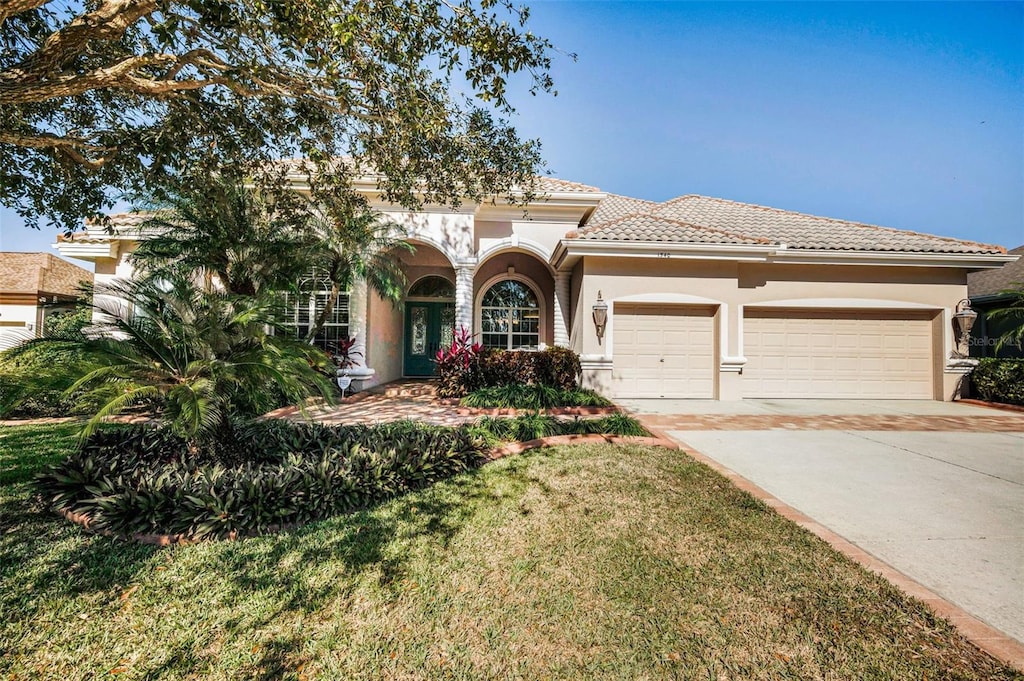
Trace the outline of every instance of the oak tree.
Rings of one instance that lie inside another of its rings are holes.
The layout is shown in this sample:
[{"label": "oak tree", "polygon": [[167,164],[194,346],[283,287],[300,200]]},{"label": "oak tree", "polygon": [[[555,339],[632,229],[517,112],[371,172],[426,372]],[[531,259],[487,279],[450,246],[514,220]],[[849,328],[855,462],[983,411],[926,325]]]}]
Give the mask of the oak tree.
[{"label": "oak tree", "polygon": [[[186,168],[224,169],[278,187],[292,175],[308,175],[317,187],[346,187],[353,175],[375,173],[388,200],[415,208],[424,202],[447,204],[512,193],[517,185],[529,191],[540,162],[538,142],[522,139],[505,118],[514,111],[508,99],[509,84],[525,78],[531,92],[552,92],[550,42],[528,31],[529,9],[501,0],[0,0],[0,201],[33,222],[43,219],[69,228],[124,196],[156,195]],[[267,163],[286,158],[306,159],[286,165]]]}]

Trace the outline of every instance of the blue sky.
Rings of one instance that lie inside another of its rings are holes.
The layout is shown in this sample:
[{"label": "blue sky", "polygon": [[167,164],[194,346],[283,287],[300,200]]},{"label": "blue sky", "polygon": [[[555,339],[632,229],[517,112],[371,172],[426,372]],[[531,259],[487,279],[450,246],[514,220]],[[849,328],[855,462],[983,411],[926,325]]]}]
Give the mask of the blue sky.
[{"label": "blue sky", "polygon": [[[542,138],[546,160],[556,176],[598,186],[603,190],[654,200],[695,193],[1013,247],[1024,243],[1024,3],[700,3],[534,2],[530,27],[579,59],[556,57],[553,71],[559,96],[530,97],[524,89],[514,94],[520,111],[514,121],[524,136]],[[54,232],[31,232],[11,212],[2,212],[1,250],[48,250]]]}]

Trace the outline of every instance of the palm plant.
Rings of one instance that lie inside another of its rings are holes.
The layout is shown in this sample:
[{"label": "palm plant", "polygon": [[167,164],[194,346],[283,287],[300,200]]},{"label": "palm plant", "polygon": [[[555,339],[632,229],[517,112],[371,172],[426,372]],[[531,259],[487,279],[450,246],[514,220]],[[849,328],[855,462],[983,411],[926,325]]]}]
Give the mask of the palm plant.
[{"label": "palm plant", "polygon": [[304,203],[294,197],[267,197],[248,186],[240,179],[225,175],[206,175],[183,180],[176,191],[165,200],[154,204],[152,216],[138,228],[145,237],[133,254],[133,261],[143,274],[158,280],[187,271],[201,274],[207,290],[213,290],[215,277],[222,289],[232,294],[253,296],[267,291],[292,288],[300,275],[307,268],[308,226],[310,214]]},{"label": "palm plant", "polygon": [[[1024,282],[1014,282],[1012,288],[999,291],[1001,295],[1008,296],[1008,300],[998,308],[987,311],[986,315],[991,320],[1012,322],[1010,328],[998,338],[995,348],[997,352],[1009,345],[1019,349],[1024,343]],[[1012,324],[1015,320],[1018,324]]]},{"label": "palm plant", "polygon": [[384,299],[396,303],[402,299],[406,281],[397,253],[401,251],[413,252],[413,247],[403,240],[404,230],[400,224],[382,218],[357,198],[340,194],[326,199],[322,211],[313,221],[308,251],[313,268],[330,284],[330,291],[324,306],[311,325],[306,338],[307,342],[315,338],[332,314],[342,292],[349,291],[355,282],[360,280]]},{"label": "palm plant", "polygon": [[121,282],[98,289],[95,304],[98,336],[82,340],[90,353],[104,359],[103,364],[84,375],[67,391],[102,394],[102,404],[83,431],[83,438],[91,434],[103,419],[140,403],[155,408],[159,419],[175,433],[194,443],[211,438],[217,432],[231,431],[233,422],[263,413],[281,398],[294,405],[315,394],[330,401],[334,390],[327,377],[331,360],[318,349],[284,335],[271,335],[273,319],[272,305],[258,298],[239,296],[226,292],[204,290],[188,277],[177,276],[159,282],[151,280]]}]

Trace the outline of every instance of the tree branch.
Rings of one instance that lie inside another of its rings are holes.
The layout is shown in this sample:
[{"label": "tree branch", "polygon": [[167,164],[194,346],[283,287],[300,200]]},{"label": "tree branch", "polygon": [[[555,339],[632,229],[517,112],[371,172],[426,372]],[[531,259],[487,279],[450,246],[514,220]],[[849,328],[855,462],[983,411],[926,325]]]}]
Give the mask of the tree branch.
[{"label": "tree branch", "polygon": [[9,18],[20,13],[29,11],[38,8],[51,0],[3,0],[0,4],[0,27]]},{"label": "tree branch", "polygon": [[[0,144],[10,144],[26,148],[45,149],[51,149],[58,153],[65,155],[76,163],[92,170],[98,169],[111,160],[118,152],[118,148],[94,144],[78,138],[42,133],[28,135],[18,134],[0,131]],[[98,158],[90,158],[84,154],[100,154]]]}]

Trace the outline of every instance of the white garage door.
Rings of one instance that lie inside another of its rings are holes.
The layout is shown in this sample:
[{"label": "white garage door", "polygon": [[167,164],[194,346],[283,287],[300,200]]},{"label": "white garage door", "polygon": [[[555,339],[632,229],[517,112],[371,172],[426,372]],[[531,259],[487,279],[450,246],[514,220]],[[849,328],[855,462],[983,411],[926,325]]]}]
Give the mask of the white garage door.
[{"label": "white garage door", "polygon": [[909,311],[866,311],[757,310],[748,308],[744,314],[744,355],[748,358],[743,370],[744,397],[764,398],[845,398],[932,399],[932,313]]},{"label": "white garage door", "polygon": [[715,365],[714,307],[669,305],[636,305],[616,304],[613,322],[613,354],[612,395],[619,398],[713,398]]}]

